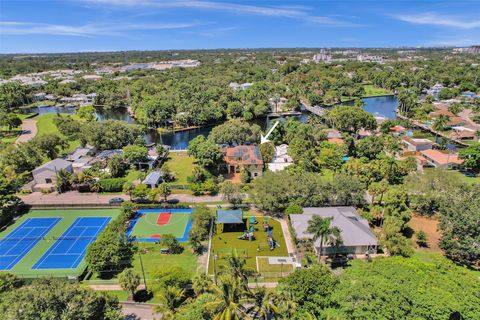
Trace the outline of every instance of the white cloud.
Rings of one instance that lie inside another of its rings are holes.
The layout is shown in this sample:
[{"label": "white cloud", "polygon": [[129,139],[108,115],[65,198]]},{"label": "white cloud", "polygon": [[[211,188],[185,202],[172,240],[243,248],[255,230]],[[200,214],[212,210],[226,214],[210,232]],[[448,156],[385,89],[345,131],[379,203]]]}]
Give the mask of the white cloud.
[{"label": "white cloud", "polygon": [[299,19],[316,24],[342,26],[353,26],[353,24],[335,18],[312,15],[310,12],[311,8],[304,6],[259,6],[225,2],[203,1],[173,0],[162,0],[158,1],[152,0],[83,0],[89,3],[94,4],[124,7],[148,7],[160,9],[194,9],[203,10],[220,11],[237,14],[253,15],[274,17],[293,18]]},{"label": "white cloud", "polygon": [[37,34],[51,35],[72,36],[89,37],[99,35],[114,35],[119,36],[124,35],[124,31],[139,30],[153,30],[176,29],[184,29],[193,27],[199,24],[194,23],[116,23],[88,24],[76,26],[52,24],[29,22],[7,21],[0,21],[0,34],[20,35]]},{"label": "white cloud", "polygon": [[464,29],[469,29],[480,28],[480,20],[467,20],[463,18],[458,18],[450,16],[435,14],[437,13],[420,13],[422,14],[400,15],[393,16],[398,20],[406,22],[415,24],[428,25],[440,26],[453,28]]}]

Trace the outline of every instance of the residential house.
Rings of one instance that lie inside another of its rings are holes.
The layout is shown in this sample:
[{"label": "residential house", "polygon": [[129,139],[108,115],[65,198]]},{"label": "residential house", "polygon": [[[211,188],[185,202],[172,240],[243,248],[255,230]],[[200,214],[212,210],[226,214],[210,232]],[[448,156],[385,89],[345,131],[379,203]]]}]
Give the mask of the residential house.
[{"label": "residential house", "polygon": [[[307,232],[308,222],[316,215],[325,218],[330,218],[331,222],[330,226],[339,228],[341,233],[342,244],[337,247],[331,246],[327,239],[324,238],[321,255],[330,255],[338,253],[349,254],[371,254],[376,253],[378,244],[377,239],[369,226],[368,221],[359,216],[354,207],[308,207],[303,209],[303,214],[289,215],[292,227],[295,232],[297,239],[312,239],[313,235]],[[320,249],[320,239],[316,239],[314,243],[314,250],[318,253]]]},{"label": "residential house", "polygon": [[244,169],[250,173],[252,178],[262,175],[264,165],[261,153],[257,146],[241,145],[242,146],[230,147],[225,150],[225,155],[224,159],[226,163],[227,168],[227,172],[230,174],[240,173]]},{"label": "residential house", "polygon": [[162,181],[163,177],[163,173],[158,171],[154,171],[150,173],[146,176],[146,177],[142,182],[142,184],[144,184],[151,188],[155,188],[159,186]]},{"label": "residential house", "polygon": [[56,180],[57,173],[61,170],[64,170],[70,173],[73,173],[72,163],[63,159],[57,158],[46,163],[38,167],[32,171],[33,178],[36,184],[45,187],[51,187]]},{"label": "residential house", "polygon": [[98,81],[102,79],[102,76],[96,75],[90,74],[92,75],[86,75],[82,76],[83,79],[89,81]]},{"label": "residential house", "polygon": [[291,156],[288,155],[288,145],[284,144],[277,146],[275,146],[275,151],[273,160],[268,165],[269,170],[273,171],[274,172],[283,170],[287,167],[293,164],[293,160]]},{"label": "residential house", "polygon": [[436,84],[426,91],[427,95],[430,95],[434,97],[436,101],[437,99],[438,101],[438,96],[441,90],[443,90],[445,88],[442,84],[438,83],[436,83]]},{"label": "residential house", "polygon": [[99,160],[93,156],[94,152],[95,152],[95,148],[91,146],[87,146],[85,147],[80,147],[76,148],[73,152],[66,157],[66,160],[72,163],[73,171],[74,173],[78,173],[83,171],[92,167],[93,163]]},{"label": "residential house", "polygon": [[396,125],[392,127],[388,130],[394,135],[397,136],[399,136],[405,133],[406,132],[406,128],[402,126],[398,125]]},{"label": "residential house", "polygon": [[431,166],[442,169],[451,169],[458,168],[463,162],[463,160],[458,158],[458,154],[454,153],[444,152],[437,150],[429,149],[431,150],[425,150],[420,152],[422,156],[426,159],[427,163]]},{"label": "residential house", "polygon": [[431,149],[432,149],[434,143],[430,140],[428,139],[414,138],[406,136],[401,137],[401,142],[404,146],[406,150],[406,151],[410,151],[415,152]]},{"label": "residential house", "polygon": [[337,130],[333,129],[328,129],[327,132],[327,138],[330,139],[337,138],[341,139],[343,137],[341,133]]}]

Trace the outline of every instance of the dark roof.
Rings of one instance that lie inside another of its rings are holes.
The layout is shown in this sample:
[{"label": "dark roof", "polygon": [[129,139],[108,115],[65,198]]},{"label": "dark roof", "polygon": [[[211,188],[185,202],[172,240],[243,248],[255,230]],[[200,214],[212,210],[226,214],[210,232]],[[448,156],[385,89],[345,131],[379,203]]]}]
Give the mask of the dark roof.
[{"label": "dark roof", "polygon": [[217,210],[217,224],[234,224],[243,223],[243,215],[241,210]]},{"label": "dark roof", "polygon": [[257,146],[252,146],[240,145],[242,146],[231,147],[226,150],[226,162],[233,164],[233,163],[240,164],[263,164],[262,156],[260,150]]}]

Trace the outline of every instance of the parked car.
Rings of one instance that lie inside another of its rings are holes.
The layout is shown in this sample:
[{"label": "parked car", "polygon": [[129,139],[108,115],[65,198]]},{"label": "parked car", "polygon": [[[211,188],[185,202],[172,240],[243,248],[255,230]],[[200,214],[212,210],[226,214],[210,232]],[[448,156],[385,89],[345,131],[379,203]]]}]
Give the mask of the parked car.
[{"label": "parked car", "polygon": [[149,204],[153,202],[149,200],[144,198],[138,197],[132,199],[132,202],[139,204]]},{"label": "parked car", "polygon": [[109,200],[109,204],[120,204],[124,202],[124,199],[120,197],[117,197],[113,198]]}]

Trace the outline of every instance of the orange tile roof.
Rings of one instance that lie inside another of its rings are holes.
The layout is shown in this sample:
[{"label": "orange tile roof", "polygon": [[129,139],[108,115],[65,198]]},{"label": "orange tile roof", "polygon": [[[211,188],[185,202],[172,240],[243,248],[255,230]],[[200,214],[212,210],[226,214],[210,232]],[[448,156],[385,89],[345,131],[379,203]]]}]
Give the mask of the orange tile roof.
[{"label": "orange tile roof", "polygon": [[446,165],[450,163],[457,164],[461,164],[464,162],[463,160],[458,158],[458,154],[452,154],[444,153],[438,150],[428,149],[430,150],[425,150],[420,152],[421,154],[427,158],[428,158],[441,165]]}]

